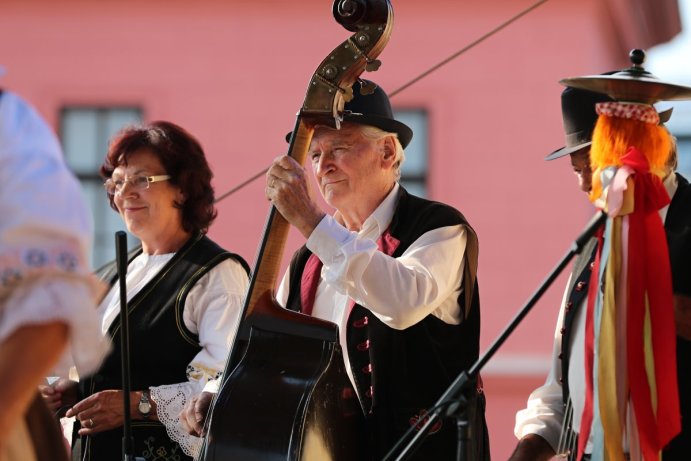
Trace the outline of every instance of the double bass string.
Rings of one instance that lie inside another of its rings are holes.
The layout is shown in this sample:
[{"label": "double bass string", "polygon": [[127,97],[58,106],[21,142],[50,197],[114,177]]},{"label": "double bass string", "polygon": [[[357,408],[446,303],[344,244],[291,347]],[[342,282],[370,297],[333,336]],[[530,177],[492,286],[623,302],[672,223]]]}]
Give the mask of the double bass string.
[{"label": "double bass string", "polygon": [[[391,92],[388,96],[391,98],[421,80],[425,78],[430,74],[449,63],[505,28],[522,17],[528,14],[550,0],[539,0],[483,35],[428,69],[423,72],[400,87]],[[217,203],[245,187],[257,179],[265,175],[268,170],[268,167],[219,196],[214,202]]]}]

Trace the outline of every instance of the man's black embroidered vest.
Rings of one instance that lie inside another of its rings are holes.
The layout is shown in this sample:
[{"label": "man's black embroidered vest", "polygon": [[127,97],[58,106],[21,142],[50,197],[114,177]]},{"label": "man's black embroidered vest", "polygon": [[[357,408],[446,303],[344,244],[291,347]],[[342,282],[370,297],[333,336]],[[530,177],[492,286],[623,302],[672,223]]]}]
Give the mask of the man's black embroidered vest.
[{"label": "man's black embroidered vest", "polygon": [[[430,230],[453,225],[466,225],[468,240],[466,264],[464,271],[464,289],[457,300],[462,312],[467,312],[466,318],[458,325],[450,325],[431,315],[403,331],[390,328],[364,307],[356,304],[350,313],[346,335],[350,363],[362,407],[367,417],[373,459],[381,459],[409,427],[424,418],[424,410],[432,406],[459,373],[468,369],[477,360],[479,353],[480,316],[478,288],[475,277],[477,242],[474,232],[460,212],[446,205],[426,200],[410,195],[401,188],[398,204],[389,229],[391,236],[401,242],[392,256],[397,258],[417,239]],[[456,452],[456,429],[450,421],[444,421],[417,451],[414,459],[450,459]],[[473,455],[470,459],[489,459],[489,453],[484,422],[484,395],[471,406],[471,446]],[[291,278],[287,308],[301,311],[300,286],[303,269],[311,252],[304,246],[294,255],[290,268]],[[471,303],[467,309],[466,299]]]},{"label": "man's black embroidered vest", "polygon": [[[142,390],[154,386],[186,382],[187,366],[201,349],[197,335],[191,332],[184,324],[182,315],[187,295],[196,282],[218,264],[228,258],[235,258],[249,273],[249,268],[242,258],[225,250],[200,233],[188,241],[147,285],[128,302],[129,321],[131,390]],[[149,452],[147,459],[188,459],[177,444],[169,440],[164,426],[157,421],[133,421],[132,426],[137,457]],[[102,390],[122,388],[121,367],[120,317],[118,316],[108,329],[114,346],[97,373],[80,383],[82,398]],[[122,428],[93,435],[85,444],[86,460],[121,460]],[[117,282],[117,269],[114,262],[99,271],[101,278],[112,286]],[[141,253],[140,247],[128,254],[128,262]]]},{"label": "man's black embroidered vest", "polygon": [[597,248],[597,238],[591,238],[584,246],[581,252],[575,262],[572,272],[572,277],[568,289],[569,295],[564,308],[564,319],[560,331],[562,343],[560,358],[561,360],[561,376],[560,380],[562,387],[563,400],[565,404],[569,396],[568,369],[570,361],[571,349],[570,345],[573,331],[573,323],[577,313],[587,296],[590,279]]},{"label": "man's black embroidered vest", "polygon": [[691,297],[691,187],[686,179],[677,173],[677,190],[669,206],[665,222],[665,228],[669,249],[674,292]]}]

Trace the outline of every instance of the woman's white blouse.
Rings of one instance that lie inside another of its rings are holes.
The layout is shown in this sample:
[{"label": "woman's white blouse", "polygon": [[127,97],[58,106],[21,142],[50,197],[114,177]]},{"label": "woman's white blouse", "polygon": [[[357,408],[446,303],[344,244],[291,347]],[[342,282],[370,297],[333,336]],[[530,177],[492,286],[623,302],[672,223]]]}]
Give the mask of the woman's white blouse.
[{"label": "woman's white blouse", "polygon": [[[187,366],[187,381],[175,384],[150,387],[151,397],[157,405],[157,416],[166,427],[169,436],[181,445],[186,454],[194,456],[198,447],[200,439],[187,434],[180,423],[179,414],[191,397],[199,394],[208,380],[215,378],[222,372],[236,331],[248,284],[247,274],[239,263],[232,259],[227,259],[217,265],[201,278],[191,289],[186,299],[183,311],[183,322],[190,331],[198,335],[202,349]],[[128,301],[140,291],[170,260],[175,254],[149,255],[142,253],[129,263],[126,277]],[[119,286],[115,284],[97,309],[102,318],[101,326],[102,332],[106,334],[110,326],[120,312]]]}]

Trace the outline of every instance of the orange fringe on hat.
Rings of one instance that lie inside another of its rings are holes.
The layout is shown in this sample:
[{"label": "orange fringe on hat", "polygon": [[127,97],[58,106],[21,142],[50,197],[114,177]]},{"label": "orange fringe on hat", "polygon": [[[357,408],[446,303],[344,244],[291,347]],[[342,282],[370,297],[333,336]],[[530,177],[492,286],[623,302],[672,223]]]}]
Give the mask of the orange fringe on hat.
[{"label": "orange fringe on hat", "polygon": [[593,134],[590,155],[591,168],[593,172],[592,179],[592,188],[589,199],[594,202],[602,195],[602,187],[600,173],[606,168],[612,166],[618,167],[622,165],[621,158],[631,146],[637,148],[648,160],[651,173],[663,178],[665,173],[665,166],[670,155],[671,141],[669,133],[663,126],[630,119],[599,115]]}]

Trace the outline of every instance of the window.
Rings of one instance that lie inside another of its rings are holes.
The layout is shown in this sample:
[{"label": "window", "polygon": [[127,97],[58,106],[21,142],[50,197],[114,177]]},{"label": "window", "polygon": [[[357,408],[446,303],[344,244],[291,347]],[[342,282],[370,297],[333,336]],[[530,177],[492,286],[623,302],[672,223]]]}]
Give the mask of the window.
[{"label": "window", "polygon": [[677,171],[688,180],[691,180],[691,102],[685,101],[675,101],[672,103],[664,103],[664,109],[672,105],[673,109],[671,119],[666,124],[671,133],[677,138],[678,164]]},{"label": "window", "polygon": [[[80,181],[85,198],[92,213],[94,225],[94,245],[91,258],[92,267],[97,268],[115,258],[115,240],[114,233],[119,230],[125,230],[125,226],[118,214],[110,208],[107,197],[102,185],[103,181],[99,174],[99,168],[105,156],[110,138],[126,125],[141,122],[142,114],[140,108],[124,107],[107,108],[101,107],[72,107],[64,107],[61,112],[61,138],[67,163]],[[128,247],[138,244],[137,240],[128,236]]]},{"label": "window", "polygon": [[395,110],[395,118],[409,126],[413,130],[414,134],[412,140],[405,150],[406,157],[401,170],[401,184],[412,194],[422,197],[426,197],[427,193],[428,151],[428,118],[427,114],[424,110],[416,109],[410,110]]},{"label": "window", "polygon": [[684,135],[677,135],[678,163],[677,171],[688,180],[691,180],[691,132]]}]

